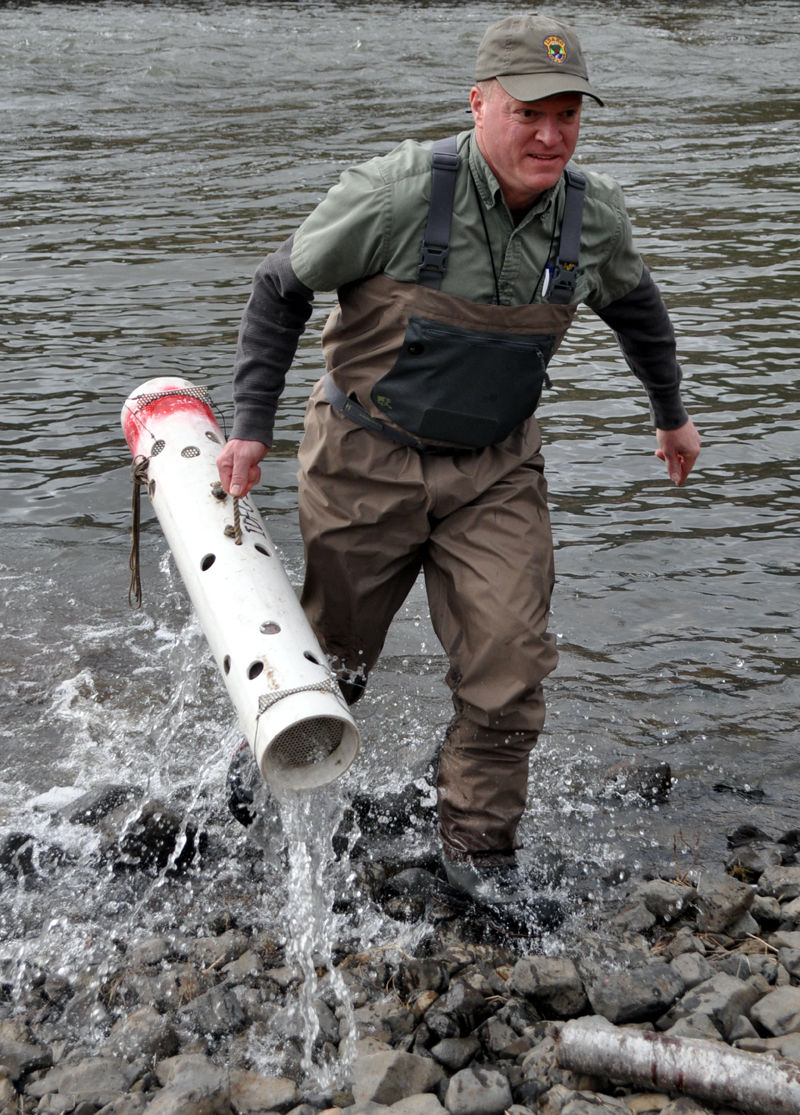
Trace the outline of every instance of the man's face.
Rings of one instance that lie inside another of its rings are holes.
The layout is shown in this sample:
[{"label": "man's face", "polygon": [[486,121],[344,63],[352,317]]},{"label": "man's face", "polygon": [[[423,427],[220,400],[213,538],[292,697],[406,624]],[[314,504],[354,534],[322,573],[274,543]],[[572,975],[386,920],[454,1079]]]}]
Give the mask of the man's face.
[{"label": "man's face", "polygon": [[579,133],[582,99],[579,93],[558,94],[536,101],[524,102],[514,99],[494,80],[487,87],[488,96],[477,85],[471,90],[470,99],[475,126],[475,134],[479,148],[501,186],[506,203],[515,216],[525,212],[542,192],[556,184],[575,149]]}]

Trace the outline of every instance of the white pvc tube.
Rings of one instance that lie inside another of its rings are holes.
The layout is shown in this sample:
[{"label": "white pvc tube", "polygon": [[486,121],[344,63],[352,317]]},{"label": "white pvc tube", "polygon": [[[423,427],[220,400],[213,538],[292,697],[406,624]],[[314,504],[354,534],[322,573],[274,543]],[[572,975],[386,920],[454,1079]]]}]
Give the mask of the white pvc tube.
[{"label": "white pvc tube", "polygon": [[754,1115],[798,1115],[800,1111],[800,1068],[795,1063],[775,1060],[770,1056],[745,1052],[715,1041],[683,1038],[632,1029],[619,1029],[603,1020],[584,1018],[566,1022],[561,1031],[556,1048],[556,1061],[562,1068],[658,1090],[677,1091],[716,1104],[725,1104]]},{"label": "white pvc tube", "polygon": [[148,494],[200,623],[263,777],[271,784],[299,791],[327,784],[345,772],[359,752],[360,740],[357,728],[251,498],[239,500],[240,545],[233,536],[234,501],[220,490],[215,462],[225,440],[201,389],[178,377],[159,377],[138,386],[125,402],[120,420],[134,459],[147,459]]}]

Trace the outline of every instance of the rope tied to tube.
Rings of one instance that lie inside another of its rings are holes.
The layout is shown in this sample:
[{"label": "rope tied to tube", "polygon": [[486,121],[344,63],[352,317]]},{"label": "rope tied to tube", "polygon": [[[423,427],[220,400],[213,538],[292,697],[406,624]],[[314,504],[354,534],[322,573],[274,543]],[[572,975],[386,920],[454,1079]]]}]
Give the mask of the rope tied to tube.
[{"label": "rope tied to tube", "polygon": [[134,458],[131,468],[132,483],[131,528],[131,548],[129,558],[130,580],[128,592],[128,603],[131,608],[140,608],[142,603],[142,594],[139,547],[141,527],[141,488],[148,486],[148,476],[149,458],[141,455]]},{"label": "rope tied to tube", "polygon": [[224,534],[228,537],[233,538],[236,545],[242,545],[242,536],[240,516],[239,497],[233,497],[233,525],[229,525],[224,528]]}]

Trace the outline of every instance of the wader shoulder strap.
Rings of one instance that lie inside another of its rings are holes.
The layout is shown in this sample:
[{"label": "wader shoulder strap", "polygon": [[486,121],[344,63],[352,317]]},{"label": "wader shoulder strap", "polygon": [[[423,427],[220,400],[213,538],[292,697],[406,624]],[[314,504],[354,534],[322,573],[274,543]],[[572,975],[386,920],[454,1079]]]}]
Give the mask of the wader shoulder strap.
[{"label": "wader shoulder strap", "polygon": [[565,168],[564,174],[566,180],[565,203],[556,262],[548,271],[549,283],[543,291],[547,301],[554,304],[568,304],[573,301],[577,277],[577,267],[580,251],[583,206],[585,197],[586,181],[583,175],[570,168]]},{"label": "wader shoulder strap", "polygon": [[418,283],[431,289],[439,290],[446,270],[450,236],[450,229],[457,172],[461,161],[457,151],[457,138],[453,136],[436,141],[433,145],[432,161],[431,197],[426,228],[422,243],[418,277]]},{"label": "wader shoulder strap", "polygon": [[[432,161],[431,198],[418,271],[418,283],[430,289],[440,289],[447,265],[453,204],[457,172],[461,161],[457,151],[457,138],[452,136],[433,143]],[[560,232],[558,252],[555,264],[548,268],[546,285],[542,293],[549,303],[567,305],[573,300],[576,285],[586,184],[585,176],[567,166],[564,172],[566,182],[564,211]]]}]

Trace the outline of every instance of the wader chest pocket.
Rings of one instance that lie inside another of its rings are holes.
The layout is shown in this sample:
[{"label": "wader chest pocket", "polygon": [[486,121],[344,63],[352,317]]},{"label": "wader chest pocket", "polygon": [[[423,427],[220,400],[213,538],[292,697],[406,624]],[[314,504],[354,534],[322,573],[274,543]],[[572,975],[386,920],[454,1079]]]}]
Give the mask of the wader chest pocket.
[{"label": "wader chest pocket", "polygon": [[401,352],[391,369],[371,390],[372,401],[391,420],[414,435],[479,448],[499,442],[535,411],[544,382],[548,382],[546,368],[553,348],[554,336],[498,333],[448,326],[421,318],[410,317]]}]

